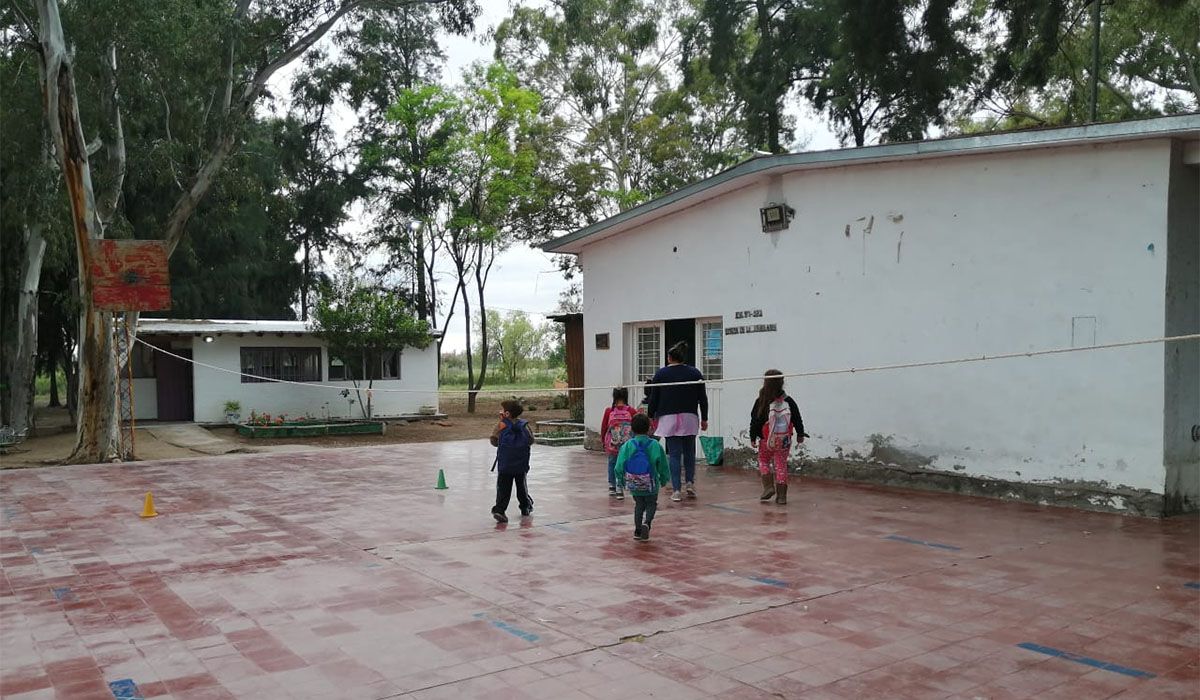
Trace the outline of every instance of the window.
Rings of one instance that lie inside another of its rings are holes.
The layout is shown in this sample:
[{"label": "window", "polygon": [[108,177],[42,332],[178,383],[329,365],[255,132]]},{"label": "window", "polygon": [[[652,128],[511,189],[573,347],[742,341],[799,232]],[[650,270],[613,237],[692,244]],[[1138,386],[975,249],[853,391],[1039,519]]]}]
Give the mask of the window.
[{"label": "window", "polygon": [[599,333],[595,335],[595,346],[597,350],[607,350],[610,346],[610,333]]},{"label": "window", "polygon": [[723,378],[723,329],[721,320],[705,321],[700,323],[700,369],[706,379],[716,380]]},{"label": "window", "polygon": [[[363,379],[368,373],[364,371],[366,362],[360,355],[347,362],[330,355],[328,370],[329,381],[346,381]],[[385,379],[392,380],[401,379],[401,368],[402,350],[389,350],[381,353],[377,364],[372,367],[369,379]]]},{"label": "window", "polygon": [[[243,347],[240,349],[242,378],[242,383],[254,383],[272,380],[301,381],[321,381],[321,349],[316,347],[280,348],[260,347]],[[257,375],[252,377],[244,375]]]},{"label": "window", "polygon": [[339,381],[348,379],[345,363],[342,360],[331,355],[329,360],[328,375],[330,381]]},{"label": "window", "polygon": [[392,350],[383,352],[381,359],[381,369],[379,379],[401,379],[401,350]]},{"label": "window", "polygon": [[648,381],[652,378],[661,365],[663,355],[662,344],[662,328],[658,325],[635,327],[634,350],[635,382],[642,383]]},{"label": "window", "polygon": [[[132,377],[135,379],[150,378],[155,378],[155,349],[140,342],[135,342],[130,357],[132,364]],[[122,367],[122,376],[126,370]]]}]

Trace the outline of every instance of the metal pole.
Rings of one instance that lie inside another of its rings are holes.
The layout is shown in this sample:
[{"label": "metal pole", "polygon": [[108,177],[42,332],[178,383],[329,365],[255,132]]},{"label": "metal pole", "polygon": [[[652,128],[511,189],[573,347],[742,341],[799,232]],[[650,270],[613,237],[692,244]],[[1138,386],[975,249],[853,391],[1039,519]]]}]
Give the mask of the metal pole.
[{"label": "metal pole", "polygon": [[1100,61],[1101,15],[1101,0],[1093,0],[1092,27],[1093,31],[1092,42],[1091,94],[1090,113],[1090,119],[1093,123],[1098,121],[1098,92]]}]

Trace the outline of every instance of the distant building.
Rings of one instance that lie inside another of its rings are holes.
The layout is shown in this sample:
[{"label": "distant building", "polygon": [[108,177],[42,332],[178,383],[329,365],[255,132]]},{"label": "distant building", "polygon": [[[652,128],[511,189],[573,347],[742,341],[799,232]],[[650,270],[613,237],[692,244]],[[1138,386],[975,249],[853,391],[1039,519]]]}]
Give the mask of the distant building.
[{"label": "distant building", "polygon": [[[362,416],[360,405],[346,399],[366,399],[355,394],[348,370],[340,359],[331,357],[324,342],[301,321],[214,320],[169,320],[140,318],[137,337],[150,345],[173,353],[158,352],[136,342],[133,363],[135,417],[144,420],[224,422],[226,401],[239,401],[243,420],[253,411],[278,415],[346,418]],[[355,368],[358,377],[375,377],[371,399],[374,416],[382,417],[418,414],[422,406],[438,407],[437,342],[422,349],[398,349],[382,358],[378,367]],[[332,384],[353,390],[348,397],[319,384]],[[300,383],[282,383],[248,377],[243,374]],[[387,393],[398,388],[404,393]]]}]

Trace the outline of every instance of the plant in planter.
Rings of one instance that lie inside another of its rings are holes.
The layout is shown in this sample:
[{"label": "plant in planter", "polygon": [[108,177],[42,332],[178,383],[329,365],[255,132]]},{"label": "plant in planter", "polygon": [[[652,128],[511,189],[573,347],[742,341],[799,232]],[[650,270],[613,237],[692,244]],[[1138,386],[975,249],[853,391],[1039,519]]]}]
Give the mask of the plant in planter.
[{"label": "plant in planter", "polygon": [[241,407],[239,402],[235,400],[231,400],[224,403],[224,410],[227,422],[234,424],[238,423],[240,420],[240,413]]}]

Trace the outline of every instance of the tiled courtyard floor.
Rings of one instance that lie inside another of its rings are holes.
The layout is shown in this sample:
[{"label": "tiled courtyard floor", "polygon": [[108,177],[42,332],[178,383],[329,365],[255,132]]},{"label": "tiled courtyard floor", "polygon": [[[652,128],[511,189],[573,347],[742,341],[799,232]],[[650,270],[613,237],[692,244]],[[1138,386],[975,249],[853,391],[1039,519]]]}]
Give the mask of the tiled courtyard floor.
[{"label": "tiled courtyard floor", "polygon": [[[487,514],[492,494],[491,451],[483,441],[14,471],[0,474],[0,694],[5,698],[636,698],[1193,698],[1200,695],[1200,533],[1197,518],[1160,521],[816,481],[794,483],[789,506],[759,505],[754,474],[702,469],[699,501],[672,504],[663,496],[650,543],[632,541],[631,501],[609,501],[604,481],[604,457],[572,448],[535,447],[534,517],[498,527]],[[160,518],[136,517],[146,490],[153,490]],[[445,468],[450,490],[433,490],[438,467]]]}]

